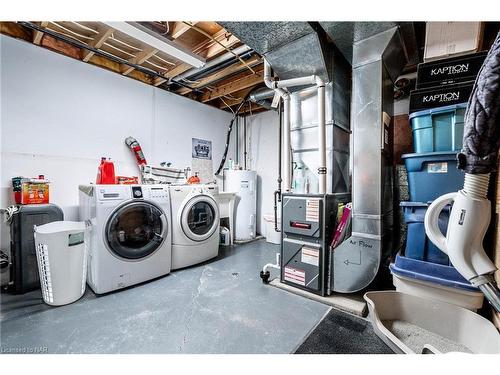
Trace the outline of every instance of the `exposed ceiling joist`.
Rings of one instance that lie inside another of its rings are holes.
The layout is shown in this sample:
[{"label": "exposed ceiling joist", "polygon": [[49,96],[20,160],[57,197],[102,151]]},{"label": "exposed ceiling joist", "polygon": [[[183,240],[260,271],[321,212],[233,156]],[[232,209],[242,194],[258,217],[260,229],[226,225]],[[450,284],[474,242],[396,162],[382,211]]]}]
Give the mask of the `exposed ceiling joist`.
[{"label": "exposed ceiling joist", "polygon": [[[188,25],[181,21],[174,21],[173,24],[171,31],[171,35],[170,33],[172,39],[176,39],[178,38],[192,28]],[[189,22],[194,25],[198,22]]]},{"label": "exposed ceiling joist", "polygon": [[[247,69],[247,65],[251,67],[261,63],[262,59],[258,56],[254,56],[246,61],[246,65],[241,64],[242,63],[237,63],[221,70],[213,74],[198,80],[197,84],[193,85],[193,88],[199,88],[207,85],[211,83],[219,80],[223,78],[240,72]],[[178,94],[184,95],[192,91],[188,88],[182,88],[177,91]]]},{"label": "exposed ceiling joist", "polygon": [[193,53],[205,54],[205,58],[209,59],[209,58],[213,57],[238,43],[239,39],[232,34],[228,34],[226,30],[224,29],[209,37],[211,38],[199,44],[193,48]]},{"label": "exposed ceiling joist", "polygon": [[[158,52],[158,50],[153,48],[147,48],[138,54],[134,57],[128,60],[131,63],[136,65],[140,65]],[[128,65],[122,64],[121,65],[121,70],[123,75],[128,75],[133,69],[134,71],[134,67]]]},{"label": "exposed ceiling joist", "polygon": [[259,68],[259,70],[256,69],[256,74],[250,74],[246,76],[233,81],[222,85],[217,87],[213,90],[206,93],[201,97],[201,102],[207,102],[214,99],[228,95],[233,93],[256,85],[263,82],[263,68]]},{"label": "exposed ceiling joist", "polygon": [[177,66],[166,73],[164,75],[165,78],[156,77],[154,80],[154,86],[158,86],[162,84],[167,81],[167,80],[176,76],[183,73],[192,68],[192,66],[184,63]]},{"label": "exposed ceiling joist", "polygon": [[[0,33],[25,40],[69,57],[116,72],[158,87],[172,78],[175,82],[180,75],[190,70],[192,66],[177,59],[169,61],[168,53],[164,56],[161,49],[132,36],[114,32],[115,30],[102,22],[54,22],[54,29],[51,22],[0,22]],[[177,93],[197,101],[205,102],[217,108],[234,111],[250,91],[262,83],[262,62],[258,54],[239,56],[235,59],[229,65],[202,78],[190,77],[195,82],[189,82],[188,87],[178,88]],[[241,44],[239,39],[214,22],[195,22],[171,21],[168,38],[171,43],[183,45],[188,53],[197,54],[204,59],[209,60]],[[163,25],[163,29],[158,26],[156,31],[148,24],[143,25],[148,31],[162,35],[168,30],[165,26],[165,21],[159,23]],[[259,106],[253,105],[253,111],[258,111]]]},{"label": "exposed ceiling joist", "polygon": [[[105,28],[99,32],[89,44],[89,46],[94,48],[99,49],[113,33],[113,29],[109,28]],[[86,62],[90,60],[90,59],[94,54],[94,52],[89,50],[85,50],[83,54],[83,61]]]},{"label": "exposed ceiling joist", "polygon": [[[34,31],[33,38],[33,43],[37,45],[40,45],[42,37],[43,37],[43,32],[39,31]],[[49,22],[48,21],[44,21],[40,23],[41,28],[42,27],[45,28],[48,26]]]}]

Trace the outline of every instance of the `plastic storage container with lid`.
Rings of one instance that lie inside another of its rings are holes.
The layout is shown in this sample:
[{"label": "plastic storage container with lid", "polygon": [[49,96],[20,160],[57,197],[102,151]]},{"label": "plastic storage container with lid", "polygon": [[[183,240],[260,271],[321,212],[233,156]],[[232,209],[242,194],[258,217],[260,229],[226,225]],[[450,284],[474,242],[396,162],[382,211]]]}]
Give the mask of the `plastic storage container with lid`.
[{"label": "plastic storage container with lid", "polygon": [[464,124],[464,117],[467,103],[460,104],[419,111],[410,114],[409,119],[412,128],[413,140],[413,148],[416,153],[422,153],[442,151],[458,151],[462,148],[462,144]]},{"label": "plastic storage container with lid", "polygon": [[398,254],[394,263],[390,265],[390,269],[393,275],[393,282],[397,291],[425,298],[428,298],[454,304],[474,311],[482,307],[484,298],[483,294],[475,287],[462,277],[454,267],[407,258]]},{"label": "plastic storage container with lid", "polygon": [[[433,244],[426,235],[424,224],[425,214],[429,205],[428,203],[414,202],[401,202],[400,205],[403,211],[404,216],[404,220],[407,225],[407,237],[405,251],[405,256],[413,259],[441,264],[445,265],[449,265],[449,260],[448,256]],[[439,215],[439,227],[444,236],[446,234],[449,218],[450,208],[448,205]]]},{"label": "plastic storage container with lid", "polygon": [[34,235],[42,295],[45,303],[55,306],[64,305],[74,302],[84,295],[86,284],[87,261],[86,232],[91,228],[86,226],[85,222],[61,221],[55,221],[50,223],[34,227]]},{"label": "plastic storage container with lid", "polygon": [[408,176],[408,182],[410,201],[417,202],[430,202],[443,195],[450,192],[455,192],[459,190],[463,187],[464,179],[464,171],[457,169],[456,152],[435,152],[421,154],[417,153],[401,155],[404,160]]}]

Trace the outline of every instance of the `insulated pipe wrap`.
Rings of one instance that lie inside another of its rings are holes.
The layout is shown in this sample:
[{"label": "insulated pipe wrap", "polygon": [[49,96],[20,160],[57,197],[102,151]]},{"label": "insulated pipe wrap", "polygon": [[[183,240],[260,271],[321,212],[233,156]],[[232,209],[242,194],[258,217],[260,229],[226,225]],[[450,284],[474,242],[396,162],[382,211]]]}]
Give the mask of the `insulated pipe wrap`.
[{"label": "insulated pipe wrap", "polygon": [[458,157],[458,167],[467,173],[474,174],[485,174],[494,171],[496,167],[498,150],[500,146],[500,36],[499,32],[486,58],[476,80],[468,105],[465,117],[465,122],[463,142],[463,147]]}]

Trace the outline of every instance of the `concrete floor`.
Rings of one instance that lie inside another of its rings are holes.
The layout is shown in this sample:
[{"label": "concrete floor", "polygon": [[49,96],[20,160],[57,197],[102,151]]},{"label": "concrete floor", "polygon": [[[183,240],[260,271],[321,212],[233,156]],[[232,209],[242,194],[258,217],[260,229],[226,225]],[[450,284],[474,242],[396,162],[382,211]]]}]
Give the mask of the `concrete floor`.
[{"label": "concrete floor", "polygon": [[55,308],[44,304],[39,291],[17,296],[1,294],[0,333],[0,349],[2,353],[35,350],[51,353],[291,353],[300,345],[308,334],[329,310],[328,306],[261,283],[259,270],[265,263],[274,262],[278,247],[261,240],[249,244],[221,249],[220,256],[212,261],[204,264],[175,272],[165,277],[121,291],[98,297],[88,287],[85,296],[74,304]]}]

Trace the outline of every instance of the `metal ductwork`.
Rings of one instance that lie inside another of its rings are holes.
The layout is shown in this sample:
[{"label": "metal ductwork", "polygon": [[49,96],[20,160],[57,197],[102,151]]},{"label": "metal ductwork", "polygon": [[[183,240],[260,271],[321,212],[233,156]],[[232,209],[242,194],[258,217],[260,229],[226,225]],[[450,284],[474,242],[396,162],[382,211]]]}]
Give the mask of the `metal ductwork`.
[{"label": "metal ductwork", "polygon": [[[278,77],[277,88],[282,81],[290,95],[291,106],[289,115],[290,127],[284,122],[284,129],[291,129],[290,136],[284,132],[283,137],[284,143],[291,144],[293,151],[292,162],[306,164],[311,182],[309,192],[313,193],[324,190],[329,193],[344,193],[350,191],[349,174],[349,155],[350,79],[351,67],[335,46],[327,40],[327,35],[318,23],[300,22],[227,22],[222,25],[255,51],[262,55],[272,68],[274,75]],[[325,97],[324,114],[320,117],[318,91],[313,82],[296,85],[297,82],[305,82],[304,78],[314,76],[325,83],[324,93]],[[286,178],[291,166],[284,164],[284,180],[292,182],[292,178]],[[326,131],[318,133],[318,119],[322,117],[321,123],[326,125]],[[326,142],[326,165],[319,151]],[[326,185],[319,171],[323,173],[326,166]],[[286,153],[283,156],[284,162],[290,159]],[[285,191],[291,189],[285,185]]]},{"label": "metal ductwork", "polygon": [[403,47],[407,60],[408,64],[414,65],[419,63],[419,53],[414,22],[333,22],[329,21],[319,23],[329,37],[349,62],[353,64],[353,53],[354,45],[359,42],[385,31],[395,27],[399,27],[401,36],[403,41]]},{"label": "metal ductwork", "polygon": [[333,260],[333,290],[340,292],[355,292],[367,287],[375,279],[382,264],[392,253],[393,198],[392,137],[390,127],[390,120],[393,113],[393,83],[407,62],[403,41],[398,26],[354,43],[352,50],[353,86],[351,115],[353,151],[352,195],[353,201],[352,235],[335,249]]},{"label": "metal ductwork", "polygon": [[273,107],[272,106],[272,100],[275,94],[275,91],[266,87],[261,87],[263,88],[259,88],[252,91],[249,96],[249,100],[264,107],[268,109],[278,109]]},{"label": "metal ductwork", "polygon": [[[318,24],[306,22],[221,22],[220,24],[227,30],[235,35],[243,42],[265,58],[272,67],[273,71],[281,80],[285,80],[307,76],[316,75],[326,82],[330,82],[331,62],[326,35]],[[290,91],[298,91],[301,87],[295,87]]]}]

